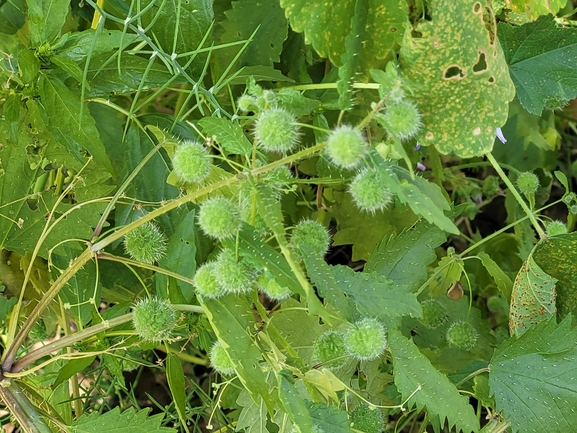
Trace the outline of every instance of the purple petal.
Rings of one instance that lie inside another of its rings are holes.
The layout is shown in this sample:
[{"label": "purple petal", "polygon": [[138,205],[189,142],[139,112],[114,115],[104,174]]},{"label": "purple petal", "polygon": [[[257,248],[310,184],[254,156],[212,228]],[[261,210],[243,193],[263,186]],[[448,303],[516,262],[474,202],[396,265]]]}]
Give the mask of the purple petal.
[{"label": "purple petal", "polygon": [[420,149],[421,145],[418,141],[414,147],[414,150],[417,151]]},{"label": "purple petal", "polygon": [[504,136],[502,131],[500,127],[497,127],[496,130],[496,135],[499,140],[504,144],[508,141],[507,140]]},{"label": "purple petal", "polygon": [[426,169],[425,164],[424,166],[421,162],[417,162],[417,169],[421,171],[425,171]]}]

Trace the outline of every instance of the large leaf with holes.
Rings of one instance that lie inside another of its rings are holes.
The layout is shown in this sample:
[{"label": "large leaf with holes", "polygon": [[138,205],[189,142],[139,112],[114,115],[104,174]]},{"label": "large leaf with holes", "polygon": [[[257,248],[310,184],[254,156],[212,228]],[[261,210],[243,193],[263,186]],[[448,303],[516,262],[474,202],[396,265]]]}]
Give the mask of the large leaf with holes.
[{"label": "large leaf with holes", "polygon": [[[358,54],[362,57],[365,64],[386,57],[404,32],[404,24],[407,19],[407,6],[405,1],[399,0],[370,0],[366,1],[346,0],[330,0],[326,1],[314,0],[281,0],[281,5],[284,9],[293,29],[298,32],[305,32],[306,43],[311,43],[317,52],[323,57],[327,57],[340,68],[345,63],[341,57],[347,48],[346,39],[351,34],[354,20],[365,21],[365,27],[362,32],[368,36],[363,41],[363,51]],[[355,10],[357,2],[360,7]]]},{"label": "large leaf with holes", "polygon": [[557,294],[556,304],[558,309],[557,313],[559,318],[564,318],[567,314],[577,315],[577,232],[552,237],[542,242],[537,246],[533,255],[535,261],[539,263],[541,269],[549,275],[557,280],[555,289]]},{"label": "large leaf with holes", "polygon": [[497,411],[503,411],[506,420],[511,421],[513,433],[519,432],[528,433],[562,433],[574,431],[577,424],[577,412],[575,408],[577,400],[577,376],[574,369],[577,364],[577,328],[571,329],[571,318],[567,317],[564,321],[557,325],[554,319],[546,321],[528,330],[519,339],[511,338],[503,342],[491,358],[489,382],[491,392],[495,397]]},{"label": "large leaf with holes", "polygon": [[496,128],[502,126],[507,121],[508,103],[514,96],[514,89],[502,51],[496,37],[494,28],[485,24],[485,3],[478,0],[432,0],[432,19],[419,22],[414,31],[405,33],[400,53],[402,73],[419,90],[413,95],[423,115],[423,127],[417,137],[420,143],[426,146],[433,145],[443,154],[452,152],[461,157],[474,157],[491,151],[494,141]]},{"label": "large leaf with holes", "polygon": [[510,333],[518,337],[524,333],[529,327],[555,316],[556,312],[556,303],[555,305],[556,294],[555,285],[557,281],[545,272],[535,261],[533,254],[530,254],[519,271],[515,280],[512,290],[509,323]]},{"label": "large leaf with holes", "polygon": [[552,16],[542,16],[537,21],[520,26],[513,26],[503,23],[498,24],[500,39],[513,81],[517,90],[519,100],[524,108],[531,114],[540,115],[545,108],[554,109],[562,106],[577,96],[577,75],[575,71],[577,67],[577,29],[559,27]]}]

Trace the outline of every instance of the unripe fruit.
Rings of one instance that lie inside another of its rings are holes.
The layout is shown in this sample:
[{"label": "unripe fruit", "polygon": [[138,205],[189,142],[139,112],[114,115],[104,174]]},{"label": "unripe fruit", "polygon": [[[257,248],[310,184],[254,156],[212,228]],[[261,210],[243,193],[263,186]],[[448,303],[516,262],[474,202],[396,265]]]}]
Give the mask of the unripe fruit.
[{"label": "unripe fruit", "polygon": [[240,96],[237,101],[237,105],[240,111],[244,112],[253,111],[256,107],[256,98],[247,94],[243,94],[245,95]]},{"label": "unripe fruit", "polygon": [[139,337],[144,341],[159,342],[170,338],[176,325],[177,316],[176,313],[166,301],[156,298],[151,299],[145,298],[138,301],[133,308],[133,325]]},{"label": "unripe fruit", "polygon": [[133,259],[147,264],[151,264],[160,260],[164,255],[166,251],[166,238],[155,224],[151,222],[146,222],[127,233],[124,237],[124,246],[127,253]]},{"label": "unripe fruit", "polygon": [[422,310],[423,312],[423,316],[420,320],[425,326],[432,329],[436,328],[446,322],[448,318],[447,311],[446,307],[436,300],[434,299],[427,299],[421,303]]},{"label": "unripe fruit", "polygon": [[191,141],[183,141],[176,149],[172,157],[172,161],[174,172],[178,179],[184,183],[198,183],[203,181],[209,174],[211,166],[211,159],[208,151],[205,146],[197,142]]},{"label": "unripe fruit", "polygon": [[237,259],[235,252],[229,249],[223,249],[219,255],[214,266],[214,274],[217,282],[222,289],[227,293],[248,293],[252,288],[254,281],[254,274],[244,261]]},{"label": "unripe fruit", "polygon": [[353,411],[350,417],[351,423],[351,427],[364,433],[381,433],[384,428],[384,420],[381,411],[377,408],[371,409],[367,404],[359,404]]},{"label": "unripe fruit", "polygon": [[549,223],[546,227],[546,232],[548,236],[555,236],[563,234],[567,234],[568,232],[567,226],[561,221],[556,220]]},{"label": "unripe fruit", "polygon": [[469,350],[475,347],[477,341],[479,336],[477,332],[468,322],[458,321],[452,324],[448,329],[446,335],[447,342],[450,346],[464,350]]},{"label": "unripe fruit", "polygon": [[318,337],[313,347],[313,360],[314,364],[322,364],[329,368],[337,368],[343,365],[347,359],[347,351],[344,344],[344,335],[335,331],[328,331]]},{"label": "unripe fruit", "polygon": [[415,136],[421,127],[421,115],[417,107],[414,103],[406,101],[400,101],[387,106],[383,115],[379,115],[378,117],[389,134],[401,140],[406,140]]},{"label": "unripe fruit", "polygon": [[214,368],[216,372],[220,374],[225,376],[229,376],[235,374],[234,367],[228,355],[225,350],[220,341],[216,341],[213,345],[210,351],[209,357],[211,366]]},{"label": "unripe fruit", "polygon": [[295,227],[292,232],[290,240],[290,244],[294,249],[296,255],[300,257],[300,252],[299,248],[305,244],[311,251],[311,252],[317,256],[323,257],[326,253],[329,247],[330,241],[330,236],[326,228],[318,222],[313,220],[301,220]]},{"label": "unripe fruit", "polygon": [[275,92],[271,90],[262,90],[262,92],[257,96],[256,100],[256,104],[259,110],[265,110],[271,108],[276,107],[278,100],[277,96]]},{"label": "unripe fruit", "polygon": [[351,325],[344,337],[344,342],[347,352],[352,356],[359,360],[373,360],[381,356],[387,347],[387,340],[384,326],[376,319],[372,318],[365,318]]},{"label": "unripe fruit", "polygon": [[520,191],[524,194],[532,194],[536,192],[540,185],[538,177],[534,173],[528,172],[522,172],[517,179],[517,185]]},{"label": "unripe fruit", "polygon": [[349,185],[349,190],[356,205],[362,210],[373,213],[383,209],[392,202],[394,195],[388,187],[386,180],[382,174],[378,169],[372,168],[370,169],[364,169],[357,174]]},{"label": "unripe fruit", "polygon": [[284,300],[290,297],[293,293],[289,288],[279,285],[277,281],[273,278],[265,273],[262,273],[257,280],[257,286],[259,290],[263,292],[271,299],[279,302]]},{"label": "unripe fruit", "polygon": [[216,197],[208,200],[201,205],[198,217],[198,223],[202,230],[207,234],[218,239],[225,239],[234,236],[240,228],[242,223],[240,211],[237,205],[230,200],[224,197]]},{"label": "unripe fruit", "polygon": [[215,273],[215,262],[208,262],[198,268],[194,277],[194,281],[196,289],[196,293],[204,298],[214,299],[223,295],[224,291],[217,281]]},{"label": "unripe fruit", "polygon": [[255,127],[254,131],[258,146],[267,151],[279,153],[285,153],[293,149],[298,142],[299,134],[299,127],[295,124],[297,120],[291,113],[281,108],[270,108],[260,114],[255,123]]},{"label": "unripe fruit", "polygon": [[340,167],[348,169],[357,166],[363,157],[367,154],[369,146],[362,133],[359,129],[353,127],[348,125],[343,125],[338,127],[330,133],[327,139],[326,153],[331,162]]}]

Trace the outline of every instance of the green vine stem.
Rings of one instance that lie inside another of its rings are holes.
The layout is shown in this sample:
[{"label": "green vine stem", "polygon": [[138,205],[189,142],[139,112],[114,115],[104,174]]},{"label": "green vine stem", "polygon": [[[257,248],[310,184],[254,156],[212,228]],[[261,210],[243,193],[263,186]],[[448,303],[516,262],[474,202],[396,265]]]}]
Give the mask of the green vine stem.
[{"label": "green vine stem", "polygon": [[0,397],[11,414],[15,416],[23,430],[28,433],[52,433],[52,431],[43,420],[36,408],[18,386],[17,384],[4,378],[0,384]]},{"label": "green vine stem", "polygon": [[526,203],[512,183],[504,172],[499,164],[496,160],[491,153],[487,153],[486,156],[488,160],[492,165],[508,188],[514,196],[524,211],[535,228],[541,240],[546,239],[546,235],[536,218],[534,212],[528,207]]}]

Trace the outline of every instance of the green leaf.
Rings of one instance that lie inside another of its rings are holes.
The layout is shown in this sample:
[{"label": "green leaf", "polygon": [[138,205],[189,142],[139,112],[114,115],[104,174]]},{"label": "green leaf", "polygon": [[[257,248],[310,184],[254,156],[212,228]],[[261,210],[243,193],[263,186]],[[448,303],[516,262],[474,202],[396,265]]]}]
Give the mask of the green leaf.
[{"label": "green leaf", "polygon": [[81,153],[84,148],[112,174],[113,169],[97,130],[94,118],[90,114],[88,108],[84,107],[80,117],[81,105],[85,103],[80,100],[79,96],[70,91],[57,77],[42,75],[39,81],[39,90],[42,105],[46,119],[46,125],[59,142],[77,159],[79,163],[84,163]]},{"label": "green leaf", "polygon": [[545,1],[539,0],[507,0],[507,9],[511,9],[511,18],[516,21],[530,21],[535,19],[541,15],[555,14],[566,5],[566,0],[549,0]]},{"label": "green leaf", "polygon": [[453,283],[459,281],[463,272],[463,265],[452,256],[444,256],[438,263],[433,272],[435,276],[429,283],[430,289],[429,294],[432,296],[439,296],[446,293]]},{"label": "green leaf", "polygon": [[[243,0],[231,2],[231,9],[225,12],[226,20],[220,23],[225,30],[221,40],[222,44],[237,42],[241,40],[248,40],[253,34],[257,30],[253,39],[240,55],[237,63],[241,66],[254,66],[259,65],[273,67],[275,62],[279,62],[284,42],[288,33],[288,24],[282,9],[277,0]],[[223,67],[227,66],[239,50],[240,45],[226,49],[220,49],[216,54],[221,60]]]},{"label": "green leaf", "polygon": [[417,90],[414,97],[423,116],[423,126],[416,139],[424,146],[434,145],[442,154],[453,153],[460,157],[468,158],[482,155],[492,149],[495,138],[495,130],[506,122],[509,101],[514,98],[514,89],[501,48],[495,37],[494,29],[487,29],[484,18],[485,8],[478,0],[464,0],[457,2],[450,0],[436,0],[433,5],[431,19],[423,20],[410,32],[405,32],[400,54],[400,62],[403,75]]},{"label": "green leaf", "polygon": [[546,273],[535,261],[533,254],[530,254],[518,273],[512,290],[509,323],[509,328],[512,336],[520,337],[529,327],[555,316],[557,310],[555,304],[556,292],[555,287],[557,280]]},{"label": "green leaf", "polygon": [[576,278],[577,272],[577,232],[551,237],[538,244],[533,255],[534,259],[545,273],[556,280],[555,290],[557,294],[556,303],[558,309],[557,314],[559,319],[565,318],[568,314],[577,315],[577,282]]},{"label": "green leaf", "polygon": [[468,432],[479,430],[479,424],[473,408],[468,402],[468,397],[460,395],[455,386],[448,378],[433,367],[430,362],[419,350],[412,341],[405,337],[397,329],[391,329],[389,333],[389,347],[393,358],[394,376],[395,384],[404,400],[414,393],[407,403],[408,407],[416,406],[419,411],[425,408],[431,417],[439,416],[443,425],[447,419],[450,430],[454,425],[458,431]]},{"label": "green leaf", "polygon": [[446,242],[446,235],[437,227],[427,223],[418,223],[412,228],[404,230],[398,235],[385,238],[369,258],[365,266],[365,271],[372,272],[382,275],[393,281],[396,285],[404,288],[414,293],[427,279],[427,268],[437,257],[434,249]]},{"label": "green leaf", "polygon": [[[57,55],[53,55],[50,59],[52,63],[60,67],[61,69],[69,74],[79,83],[82,83],[83,79],[83,71],[76,62],[64,57]],[[85,84],[87,89],[91,89],[90,83],[87,81]]]},{"label": "green leaf", "polygon": [[69,0],[27,0],[26,3],[28,7],[28,27],[32,46],[37,47],[42,44],[52,42],[59,34],[65,22],[70,2]]},{"label": "green leaf", "polygon": [[267,408],[262,400],[255,402],[247,391],[243,389],[235,402],[242,408],[236,426],[236,431],[242,431],[246,433],[269,433],[267,427]]},{"label": "green leaf", "polygon": [[68,379],[74,375],[82,371],[93,363],[97,356],[89,356],[87,357],[77,358],[67,361],[61,369],[55,381],[51,386],[55,388]]},{"label": "green leaf", "polygon": [[206,117],[199,120],[198,123],[204,131],[206,135],[214,137],[227,153],[247,156],[251,154],[253,146],[244,134],[241,126],[227,119],[212,117]]},{"label": "green leaf", "polygon": [[299,432],[304,433],[311,432],[313,426],[312,421],[306,402],[295,387],[291,372],[287,370],[281,370],[277,375],[278,388],[279,398],[284,410],[293,424],[297,427]]},{"label": "green leaf", "polygon": [[265,375],[260,366],[261,353],[253,338],[255,326],[254,316],[250,305],[246,298],[233,295],[228,295],[217,300],[200,300],[212,327],[219,340],[223,345],[230,358],[242,384],[250,393],[255,402],[263,400],[270,412],[273,406],[273,402]]},{"label": "green leaf", "polygon": [[479,252],[478,257],[480,258],[483,265],[487,271],[494,279],[498,289],[507,301],[509,302],[511,298],[513,283],[509,277],[501,268],[488,254],[484,252]]},{"label": "green leaf", "polygon": [[[289,19],[293,29],[298,32],[304,32],[306,42],[312,44],[321,57],[327,57],[340,68],[343,64],[342,56],[346,49],[346,37],[352,33],[352,22],[355,12],[356,0],[330,0],[325,2],[302,0],[281,0],[281,6],[286,9],[285,13]],[[396,42],[400,40],[405,29],[404,25],[407,20],[407,5],[405,1],[397,0],[370,0],[366,3],[362,2],[358,5],[367,9],[357,11],[367,16],[365,34],[370,36],[363,41],[363,50],[359,55],[363,57],[363,62],[366,66],[362,67],[363,71],[367,71],[375,59],[383,59],[388,55]]]},{"label": "green leaf", "polygon": [[150,410],[149,408],[138,411],[130,408],[121,413],[118,406],[109,411],[102,413],[95,411],[88,414],[85,413],[70,426],[68,428],[71,433],[144,433],[176,433],[175,429],[164,427],[160,427],[164,414],[160,413],[149,417],[148,414]]},{"label": "green leaf", "polygon": [[519,100],[524,108],[531,114],[540,115],[544,109],[552,109],[564,105],[577,96],[577,77],[575,73],[577,53],[577,29],[558,27],[553,17],[549,15],[540,17],[537,21],[520,26],[513,26],[503,23],[499,23],[499,35],[513,81],[517,90]]},{"label": "green leaf", "polygon": [[[14,307],[18,301],[18,297],[13,297],[9,299],[2,295],[0,295],[0,324],[3,324],[8,317],[11,313]],[[3,281],[0,281],[0,285],[4,283]]]},{"label": "green leaf", "polygon": [[0,33],[12,35],[18,32],[19,29],[24,25],[26,18],[26,14],[24,2],[23,0],[12,0],[3,2],[0,6]]},{"label": "green leaf", "polygon": [[167,364],[166,369],[167,379],[170,390],[180,421],[186,432],[189,432],[187,425],[186,402],[187,398],[185,386],[186,382],[182,365],[180,358],[174,353],[169,353],[167,357]]},{"label": "green leaf", "polygon": [[319,427],[321,432],[340,433],[351,433],[350,424],[347,412],[340,410],[336,406],[331,406],[321,403],[317,403],[307,402],[309,413],[314,425]]},{"label": "green leaf", "polygon": [[506,420],[511,420],[513,432],[534,433],[548,432],[553,433],[563,433],[574,430],[577,420],[577,412],[574,405],[577,400],[577,378],[575,374],[575,365],[577,365],[577,328],[571,328],[571,317],[567,318],[557,325],[554,319],[548,320],[526,331],[519,339],[512,338],[506,339],[495,352],[489,366],[489,383],[491,392],[495,397],[497,411],[503,411]]},{"label": "green leaf", "polygon": [[318,100],[305,97],[302,93],[294,89],[287,87],[281,89],[277,92],[277,96],[280,102],[281,106],[291,112],[298,118],[308,115],[320,106],[320,102]]},{"label": "green leaf", "polygon": [[[62,36],[53,46],[59,57],[66,58],[77,63],[82,63],[91,51],[92,58],[108,52],[109,57],[115,49],[130,45],[139,39],[138,35],[123,32],[119,30],[106,29],[105,31],[101,31],[92,29],[88,29],[81,32],[68,33]],[[126,54],[121,54],[122,63],[134,56]],[[113,65],[117,67],[116,60]]]}]

